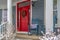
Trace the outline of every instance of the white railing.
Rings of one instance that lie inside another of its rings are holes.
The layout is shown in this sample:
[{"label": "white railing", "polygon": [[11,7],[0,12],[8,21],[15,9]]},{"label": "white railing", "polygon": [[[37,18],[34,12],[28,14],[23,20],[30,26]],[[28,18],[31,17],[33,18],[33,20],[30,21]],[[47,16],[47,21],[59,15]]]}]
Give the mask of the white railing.
[{"label": "white railing", "polygon": [[7,22],[3,22],[5,23],[1,23],[0,28],[0,40],[4,38],[6,34],[6,30]]},{"label": "white railing", "polygon": [[43,31],[40,32],[44,35],[40,37],[38,38],[41,40],[60,40],[60,34],[56,35],[56,34],[57,33],[53,32],[50,31],[45,34],[43,32]]}]

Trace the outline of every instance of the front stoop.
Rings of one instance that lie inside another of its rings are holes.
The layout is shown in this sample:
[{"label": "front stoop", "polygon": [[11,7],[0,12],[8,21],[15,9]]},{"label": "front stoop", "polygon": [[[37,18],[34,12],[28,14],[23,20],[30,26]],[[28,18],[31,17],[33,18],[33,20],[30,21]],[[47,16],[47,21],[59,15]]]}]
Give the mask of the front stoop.
[{"label": "front stoop", "polygon": [[29,39],[30,40],[40,40],[39,37],[41,36],[31,35],[25,34],[18,33],[16,34],[16,38],[28,39],[27,40]]}]

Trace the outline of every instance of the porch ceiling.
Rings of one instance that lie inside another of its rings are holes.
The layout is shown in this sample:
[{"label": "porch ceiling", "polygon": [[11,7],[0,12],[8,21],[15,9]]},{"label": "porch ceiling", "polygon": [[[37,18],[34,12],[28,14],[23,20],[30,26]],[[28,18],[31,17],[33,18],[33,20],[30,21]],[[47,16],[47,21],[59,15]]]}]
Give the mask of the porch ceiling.
[{"label": "porch ceiling", "polygon": [[[0,0],[0,5],[6,5],[7,4],[7,0]],[[18,0],[12,0],[13,3],[17,1],[20,1]]]},{"label": "porch ceiling", "polygon": [[[7,0],[0,0],[0,9],[6,9],[7,7]],[[15,6],[17,1],[23,1],[21,0],[12,0],[13,7],[14,6]],[[33,0],[31,1],[35,1],[37,0]]]},{"label": "porch ceiling", "polygon": [[[6,5],[7,4],[7,0],[0,0],[0,5]],[[18,1],[23,1],[21,0],[12,0],[13,4],[14,3]],[[34,1],[38,1],[36,0],[31,0]]]}]

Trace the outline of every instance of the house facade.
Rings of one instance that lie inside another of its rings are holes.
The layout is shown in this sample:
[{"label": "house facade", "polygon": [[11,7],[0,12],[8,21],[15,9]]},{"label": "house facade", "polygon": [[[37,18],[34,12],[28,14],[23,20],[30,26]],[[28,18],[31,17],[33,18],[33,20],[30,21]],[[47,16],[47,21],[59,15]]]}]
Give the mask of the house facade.
[{"label": "house facade", "polygon": [[[59,27],[60,28],[60,5],[59,4],[60,4],[60,0],[57,0],[56,2],[55,0],[0,0],[0,4],[1,6],[0,6],[0,24],[2,24],[2,23],[7,22],[7,34],[8,34],[8,36],[10,36],[10,34],[13,34],[13,31],[12,30],[13,30],[13,28],[15,28],[15,30],[17,33],[27,33],[28,31],[26,32],[23,29],[26,29],[27,27],[24,28],[24,27],[21,26],[17,26],[18,19],[20,20],[19,23],[18,23],[19,25],[23,25],[24,24],[24,22],[22,23],[22,22],[20,22],[21,21],[22,21],[21,18],[23,19],[21,16],[21,15],[24,15],[24,14],[18,14],[19,12],[21,12],[22,9],[26,10],[26,12],[31,14],[27,14],[27,17],[29,17],[29,24],[31,25],[33,22],[32,20],[34,20],[34,19],[37,20],[39,22],[39,26],[40,26],[40,24],[43,24],[45,29],[45,33],[50,31],[54,32],[54,28]],[[30,12],[28,12],[28,9],[27,9],[28,7],[26,7],[23,4],[26,1],[26,2],[30,2],[29,7],[30,8]],[[18,8],[17,6],[19,6],[19,5],[17,5],[18,3],[24,6],[24,8],[21,9],[21,7]],[[26,21],[28,21],[26,17],[26,20],[24,20],[26,24]],[[40,28],[43,28],[42,26],[39,28],[40,31]],[[17,8],[20,9],[17,11]],[[17,17],[21,17],[17,19]],[[19,27],[19,31],[17,27]],[[24,25],[24,26],[27,26],[27,25]],[[54,18],[54,16],[56,17]],[[55,22],[57,22],[56,24]],[[22,32],[21,30],[23,30]],[[17,16],[20,15],[20,16]],[[42,29],[43,32],[43,29]],[[55,3],[57,3],[55,4]],[[21,10],[19,11],[19,10]],[[5,16],[7,16],[5,17]],[[35,22],[37,22],[35,21]],[[22,29],[20,30],[20,29]],[[55,2],[54,1],[55,1]],[[23,2],[23,3],[22,3]],[[30,15],[30,16],[29,15]],[[20,24],[19,23],[20,23]]]}]

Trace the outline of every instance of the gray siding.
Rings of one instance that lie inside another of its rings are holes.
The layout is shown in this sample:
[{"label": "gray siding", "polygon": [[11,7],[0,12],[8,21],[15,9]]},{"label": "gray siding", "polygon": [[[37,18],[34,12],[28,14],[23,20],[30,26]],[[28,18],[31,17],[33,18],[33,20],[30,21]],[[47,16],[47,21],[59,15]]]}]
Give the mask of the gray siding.
[{"label": "gray siding", "polygon": [[44,0],[38,0],[35,4],[34,8],[33,6],[32,9],[32,16],[33,18],[37,18],[40,19],[43,23],[44,21]]}]

